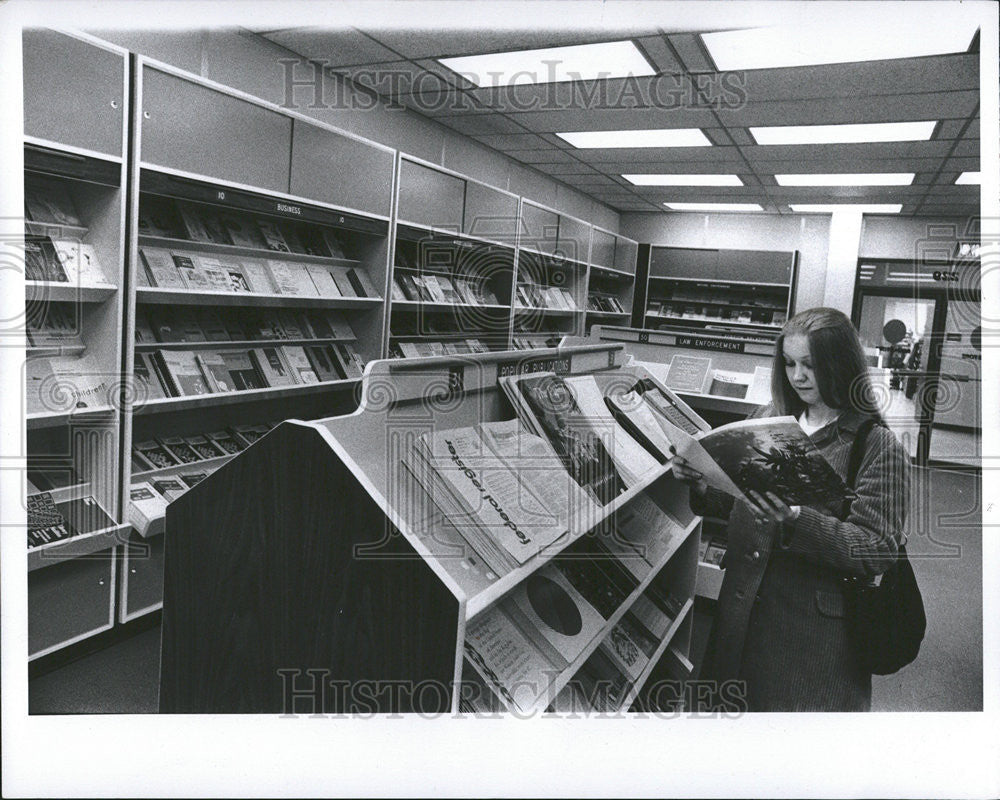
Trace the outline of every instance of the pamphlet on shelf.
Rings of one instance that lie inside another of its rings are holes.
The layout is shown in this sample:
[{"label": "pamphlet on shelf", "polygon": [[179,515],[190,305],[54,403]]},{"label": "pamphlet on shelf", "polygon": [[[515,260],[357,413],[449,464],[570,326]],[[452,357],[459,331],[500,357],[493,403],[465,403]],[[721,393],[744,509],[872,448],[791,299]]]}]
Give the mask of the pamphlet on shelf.
[{"label": "pamphlet on shelf", "polygon": [[563,461],[571,476],[601,505],[606,505],[625,490],[625,483],[599,432],[595,431],[577,403],[573,392],[562,378],[550,372],[527,375],[502,377],[499,382],[511,401],[518,415],[531,431],[546,438]]},{"label": "pamphlet on shelf", "polygon": [[331,267],[330,271],[338,290],[343,297],[350,298],[359,296],[358,293],[349,277],[347,268],[341,267]]},{"label": "pamphlet on shelf", "polygon": [[79,286],[100,285],[107,283],[107,278],[95,252],[93,245],[72,240],[58,239],[51,239],[52,244],[55,255],[69,283]]},{"label": "pamphlet on shelf", "polygon": [[286,360],[293,375],[299,383],[308,384],[320,382],[302,346],[283,345],[281,348]]},{"label": "pamphlet on shelf", "polygon": [[185,285],[170,252],[164,248],[146,247],[141,247],[138,252],[147,270],[151,285],[160,288],[171,288],[184,289]]},{"label": "pamphlet on shelf", "polygon": [[602,629],[605,620],[563,574],[550,563],[530,575],[513,590],[504,606],[513,620],[542,648],[553,663],[572,664]]},{"label": "pamphlet on shelf", "polygon": [[277,347],[266,347],[264,348],[256,348],[250,351],[251,355],[257,368],[268,384],[273,387],[289,386],[297,383],[296,378],[284,358],[281,348]]},{"label": "pamphlet on shelf", "polygon": [[752,380],[745,399],[749,402],[765,405],[771,401],[771,390],[772,368],[759,365],[755,367]]},{"label": "pamphlet on shelf", "polygon": [[327,347],[322,345],[316,346],[308,346],[304,348],[306,353],[320,382],[325,382],[346,379],[346,372],[342,371],[331,359],[330,353]]},{"label": "pamphlet on shelf", "polygon": [[632,683],[639,680],[658,644],[657,638],[634,616],[630,612],[626,612],[619,622],[614,626],[600,645],[601,650]]},{"label": "pamphlet on shelf", "polygon": [[227,454],[215,445],[204,435],[200,435],[185,436],[184,440],[188,447],[195,452],[200,460],[207,460],[216,458]]},{"label": "pamphlet on shelf", "polygon": [[30,180],[25,180],[25,207],[29,218],[33,221],[81,228],[82,223],[78,215],[67,185],[63,181],[49,180],[41,180],[33,176]]},{"label": "pamphlet on shelf", "polygon": [[236,437],[234,433],[228,430],[219,430],[221,431],[210,432],[206,435],[210,442],[214,444],[221,452],[228,454],[236,454],[242,451],[246,445],[242,440]]},{"label": "pamphlet on shelf", "polygon": [[629,609],[629,613],[635,617],[658,641],[663,639],[673,621],[673,619],[643,593],[638,596]]},{"label": "pamphlet on shelf", "polygon": [[236,437],[238,437],[245,446],[249,446],[264,436],[272,428],[268,425],[264,424],[259,424],[255,425],[242,425],[234,426],[232,430]]},{"label": "pamphlet on shelf", "polygon": [[719,396],[742,399],[746,397],[752,377],[748,374],[716,369],[713,371],[708,394]]},{"label": "pamphlet on shelf", "polygon": [[168,350],[158,350],[154,356],[160,368],[161,375],[170,382],[171,395],[176,396],[185,396],[207,394],[211,393],[193,352]]},{"label": "pamphlet on shelf", "polygon": [[279,294],[303,297],[314,297],[318,296],[317,288],[303,264],[273,259],[267,260],[267,266],[274,284]]},{"label": "pamphlet on shelf", "polygon": [[641,378],[628,391],[613,392],[604,399],[613,416],[660,464],[665,464],[671,458],[670,447],[673,442],[669,434],[673,427],[678,427],[692,435],[709,430],[708,424],[684,404],[668,389],[661,388],[648,378]]},{"label": "pamphlet on shelf", "polygon": [[324,265],[316,264],[309,264],[306,268],[320,297],[340,298],[342,295],[328,267]]},{"label": "pamphlet on shelf", "polygon": [[196,211],[194,207],[186,204],[180,204],[178,209],[188,240],[210,243],[215,241],[204,224],[201,217]]},{"label": "pamphlet on shelf", "polygon": [[187,488],[185,484],[177,478],[173,477],[153,479],[152,483],[157,492],[163,496],[169,503],[183,495]]},{"label": "pamphlet on shelf", "polygon": [[231,213],[221,213],[220,218],[221,222],[227,233],[229,238],[233,245],[246,248],[259,249],[265,247],[265,243],[260,233],[251,220]]},{"label": "pamphlet on shelf", "polygon": [[236,390],[227,365],[220,352],[202,352],[195,355],[197,362],[208,385],[214,393],[224,393]]},{"label": "pamphlet on shelf", "polygon": [[471,621],[466,631],[464,650],[470,661],[485,681],[503,700],[508,707],[523,713],[544,709],[549,701],[549,688],[559,671],[501,609],[481,614]]},{"label": "pamphlet on shelf", "polygon": [[192,253],[191,258],[207,281],[210,292],[231,292],[230,277],[227,266],[217,257]]},{"label": "pamphlet on shelf", "polygon": [[145,470],[157,470],[179,465],[181,463],[164,449],[160,443],[154,440],[150,440],[137,443],[133,446],[133,453],[136,459],[145,465]]},{"label": "pamphlet on shelf", "polygon": [[132,484],[130,488],[130,501],[127,514],[127,521],[141,537],[148,538],[162,533],[165,529],[165,516],[167,501],[148,481],[139,481]]},{"label": "pamphlet on shelf", "polygon": [[267,248],[273,251],[289,253],[290,249],[281,231],[276,223],[270,220],[264,219],[257,219],[257,226],[265,241]]},{"label": "pamphlet on shelf", "polygon": [[207,275],[199,269],[194,260],[186,254],[174,254],[173,259],[185,287],[192,290],[207,291],[211,288]]},{"label": "pamphlet on shelf", "polygon": [[267,385],[251,359],[249,351],[224,350],[219,353],[224,361],[229,374],[230,380],[236,391],[266,388]]},{"label": "pamphlet on shelf", "polygon": [[704,393],[711,369],[711,359],[680,354],[675,354],[670,363],[664,382],[669,388],[675,391],[698,393]]}]

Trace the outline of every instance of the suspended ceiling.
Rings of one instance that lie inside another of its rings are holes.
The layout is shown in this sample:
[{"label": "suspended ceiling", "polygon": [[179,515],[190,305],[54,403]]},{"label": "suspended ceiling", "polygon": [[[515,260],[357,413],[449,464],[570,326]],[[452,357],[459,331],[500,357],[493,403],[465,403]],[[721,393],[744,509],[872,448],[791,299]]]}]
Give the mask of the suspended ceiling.
[{"label": "suspended ceiling", "polygon": [[[978,35],[965,53],[938,56],[723,73],[715,67],[696,30],[673,31],[651,28],[613,31],[405,30],[295,28],[254,32],[328,68],[393,103],[399,103],[621,211],[664,211],[664,201],[759,203],[768,213],[791,214],[788,203],[901,203],[903,216],[970,216],[979,214],[979,185],[954,185],[961,172],[980,170]],[[659,73],[653,77],[480,89],[436,61],[451,56],[623,40],[633,40]],[[757,145],[748,127],[939,120],[930,141],[811,145]],[[710,147],[576,149],[555,135],[556,131],[701,128],[714,145]],[[858,187],[781,187],[773,175],[789,173],[863,173],[914,172],[913,185]],[[743,187],[680,187],[632,186],[622,173],[737,174]]]}]

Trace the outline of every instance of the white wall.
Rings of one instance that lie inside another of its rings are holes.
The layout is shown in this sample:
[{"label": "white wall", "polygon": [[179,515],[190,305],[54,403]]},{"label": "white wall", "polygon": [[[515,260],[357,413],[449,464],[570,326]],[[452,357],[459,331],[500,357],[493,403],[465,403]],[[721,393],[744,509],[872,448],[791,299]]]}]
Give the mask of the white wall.
[{"label": "white wall", "polygon": [[[313,85],[293,89],[294,110],[324,122],[546,205],[613,231],[619,230],[619,214],[609,207],[533,169],[417,113],[373,100],[336,77],[325,73],[319,102]],[[286,104],[286,69],[278,60],[296,57],[292,52],[252,33],[235,28],[173,32],[110,30],[91,30],[96,37],[282,106]],[[295,80],[312,79],[313,73],[309,66],[296,66]]]},{"label": "white wall", "polygon": [[830,217],[826,215],[777,216],[761,214],[726,214],[658,213],[622,213],[620,233],[641,242],[668,246],[799,251],[799,269],[795,308],[799,310],[823,304],[829,244]]}]

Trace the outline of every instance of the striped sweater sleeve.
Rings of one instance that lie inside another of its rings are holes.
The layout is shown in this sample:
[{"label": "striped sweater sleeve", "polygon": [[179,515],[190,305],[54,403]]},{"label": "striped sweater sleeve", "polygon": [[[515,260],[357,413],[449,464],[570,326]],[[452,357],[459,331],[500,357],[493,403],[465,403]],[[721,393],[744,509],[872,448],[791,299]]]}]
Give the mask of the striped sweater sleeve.
[{"label": "striped sweater sleeve", "polygon": [[855,489],[858,496],[853,500],[847,519],[842,520],[814,508],[803,506],[799,515],[782,538],[781,547],[811,561],[828,566],[849,575],[877,575],[887,570],[896,559],[899,545],[903,538],[909,482],[909,458],[893,434],[885,428],[876,427],[869,434]]}]

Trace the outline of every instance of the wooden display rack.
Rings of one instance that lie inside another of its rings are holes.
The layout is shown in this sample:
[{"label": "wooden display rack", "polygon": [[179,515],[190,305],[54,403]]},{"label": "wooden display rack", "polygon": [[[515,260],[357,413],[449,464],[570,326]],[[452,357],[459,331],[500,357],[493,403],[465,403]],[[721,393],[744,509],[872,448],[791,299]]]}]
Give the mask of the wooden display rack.
[{"label": "wooden display rack", "polygon": [[[512,352],[371,362],[364,373],[361,406],[354,414],[309,422],[285,421],[175,501],[167,510],[160,701],[160,712],[340,713],[358,711],[447,713],[459,710],[466,623],[485,611],[556,554],[642,495],[650,497],[682,523],[661,561],[575,663],[552,683],[552,698],[651,580],[666,576],[683,606],[642,679],[667,649],[686,656],[689,646],[700,518],[691,515],[686,491],[665,466],[603,508],[586,530],[572,530],[554,546],[500,577],[459,548],[460,536],[415,484],[400,460],[422,433],[514,417],[497,377],[541,371],[593,375],[600,385],[635,371],[624,367],[622,345],[599,344],[520,353]],[[641,687],[638,682],[629,693],[629,703]]]}]

